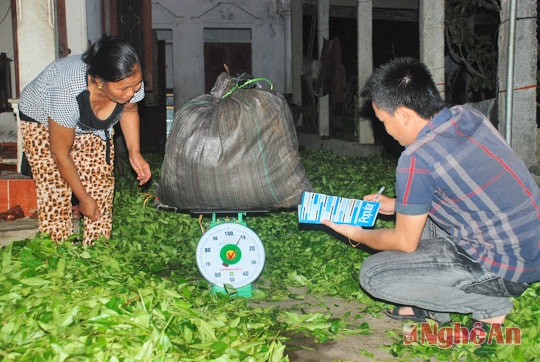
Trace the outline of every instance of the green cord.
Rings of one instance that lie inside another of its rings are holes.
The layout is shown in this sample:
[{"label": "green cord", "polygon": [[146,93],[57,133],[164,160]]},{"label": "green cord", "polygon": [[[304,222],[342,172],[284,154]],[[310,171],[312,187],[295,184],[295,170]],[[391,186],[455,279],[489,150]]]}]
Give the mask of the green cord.
[{"label": "green cord", "polygon": [[220,98],[224,99],[230,95],[235,91],[240,88],[240,89],[252,83],[254,83],[260,81],[266,81],[270,86],[270,90],[273,90],[273,85],[268,79],[264,78],[253,78],[240,85],[238,85],[238,83],[232,88],[224,95]]}]

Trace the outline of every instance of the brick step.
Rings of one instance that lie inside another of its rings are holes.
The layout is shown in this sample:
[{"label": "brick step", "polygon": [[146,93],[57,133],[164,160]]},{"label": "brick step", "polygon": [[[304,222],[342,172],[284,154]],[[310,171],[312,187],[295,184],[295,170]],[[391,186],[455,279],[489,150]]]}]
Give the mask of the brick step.
[{"label": "brick step", "polygon": [[4,212],[20,204],[26,217],[31,216],[37,209],[37,195],[34,180],[30,177],[11,171],[0,171],[0,212]]}]

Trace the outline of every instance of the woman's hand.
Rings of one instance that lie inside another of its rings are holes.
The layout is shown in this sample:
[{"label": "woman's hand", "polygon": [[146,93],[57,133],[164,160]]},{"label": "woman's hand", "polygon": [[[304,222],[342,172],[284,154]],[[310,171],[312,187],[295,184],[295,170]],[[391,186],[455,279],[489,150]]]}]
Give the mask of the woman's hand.
[{"label": "woman's hand", "polygon": [[140,123],[137,103],[129,103],[124,106],[124,111],[120,123],[124,138],[128,151],[130,164],[134,171],[136,172],[139,185],[145,184],[151,177],[151,170],[149,165],[140,153],[139,134]]},{"label": "woman's hand", "polygon": [[137,175],[137,180],[139,181],[139,185],[142,185],[149,181],[151,177],[151,170],[149,165],[139,152],[130,153],[129,158],[130,163]]},{"label": "woman's hand", "polygon": [[52,156],[61,175],[70,187],[72,191],[80,202],[80,212],[91,220],[96,222],[101,216],[101,211],[94,199],[88,195],[82,183],[70,153],[75,137],[75,129],[62,126],[49,117],[49,128],[50,148]]},{"label": "woman's hand", "polygon": [[97,221],[102,216],[101,212],[97,203],[92,197],[88,196],[82,200],[79,200],[80,212],[91,220],[93,221]]}]

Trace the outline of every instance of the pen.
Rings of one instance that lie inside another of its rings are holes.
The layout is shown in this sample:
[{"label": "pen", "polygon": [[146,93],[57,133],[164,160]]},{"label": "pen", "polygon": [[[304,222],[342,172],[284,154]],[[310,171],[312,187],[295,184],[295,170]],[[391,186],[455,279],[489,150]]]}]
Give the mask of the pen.
[{"label": "pen", "polygon": [[378,200],[385,189],[385,186],[382,186],[377,193],[376,198],[375,196],[375,201],[379,201]]}]

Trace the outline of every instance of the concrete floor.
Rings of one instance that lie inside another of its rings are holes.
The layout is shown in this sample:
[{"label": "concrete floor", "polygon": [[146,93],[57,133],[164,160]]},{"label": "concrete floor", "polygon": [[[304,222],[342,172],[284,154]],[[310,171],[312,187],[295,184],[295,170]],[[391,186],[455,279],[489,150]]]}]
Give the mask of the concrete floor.
[{"label": "concrete floor", "polygon": [[38,230],[38,220],[28,217],[23,218],[12,221],[0,221],[0,247],[8,244],[15,241],[19,241],[23,240],[27,238],[34,238]]},{"label": "concrete floor", "polygon": [[299,313],[315,313],[330,314],[335,318],[339,318],[347,323],[347,328],[353,330],[366,323],[370,326],[365,334],[342,334],[329,341],[321,342],[315,342],[312,337],[307,337],[300,333],[295,335],[285,334],[290,340],[286,342],[286,352],[291,361],[306,362],[332,362],[337,361],[358,362],[395,361],[388,347],[395,341],[392,335],[401,335],[403,327],[402,323],[383,316],[376,317],[367,312],[365,307],[357,302],[338,297],[331,297],[308,294],[306,288],[291,288],[290,293],[301,298],[293,298],[279,301],[265,302],[250,300],[248,304],[260,307],[278,307],[283,310]]}]

